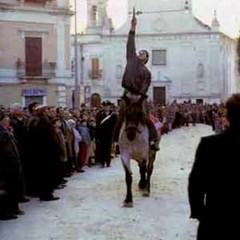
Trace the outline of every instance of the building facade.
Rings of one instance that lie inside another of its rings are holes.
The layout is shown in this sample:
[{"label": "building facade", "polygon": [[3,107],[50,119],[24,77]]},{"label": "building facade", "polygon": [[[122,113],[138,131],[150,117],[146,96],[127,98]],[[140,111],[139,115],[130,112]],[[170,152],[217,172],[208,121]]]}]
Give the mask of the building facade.
[{"label": "building facade", "polygon": [[8,106],[14,102],[18,102],[25,106],[34,101],[44,104],[59,106],[68,106],[71,102],[71,83],[72,78],[71,73],[71,60],[70,19],[73,13],[70,9],[69,0],[0,0],[0,97],[0,105]]},{"label": "building facade", "polygon": [[[155,103],[165,104],[174,100],[183,101],[190,100],[194,102],[207,102],[211,103],[224,101],[231,93],[238,91],[236,67],[236,41],[228,36],[220,32],[220,25],[217,19],[217,15],[215,12],[212,22],[211,27],[203,23],[193,15],[191,0],[187,1],[183,0],[173,0],[169,1],[161,0],[136,0],[138,1],[128,0],[128,8],[129,16],[125,24],[118,29],[114,30],[106,10],[108,0],[87,0],[87,14],[88,18],[86,30],[84,33],[78,35],[77,47],[78,51],[78,56],[79,78],[81,82],[81,89],[82,101],[89,105],[97,105],[103,100],[107,99],[116,103],[122,94],[121,80],[126,62],[126,47],[127,35],[130,27],[133,5],[136,9],[138,23],[136,33],[136,50],[145,49],[150,53],[150,58],[147,65],[152,73],[152,83],[149,89],[149,100]],[[71,44],[74,50],[75,45]]]}]

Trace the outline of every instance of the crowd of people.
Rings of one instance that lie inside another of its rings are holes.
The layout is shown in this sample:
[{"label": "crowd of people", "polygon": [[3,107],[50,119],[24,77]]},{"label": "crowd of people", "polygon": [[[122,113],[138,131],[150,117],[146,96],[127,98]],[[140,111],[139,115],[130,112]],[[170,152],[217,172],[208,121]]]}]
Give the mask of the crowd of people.
[{"label": "crowd of people", "polygon": [[63,188],[66,184],[66,178],[71,176],[75,172],[84,172],[84,166],[91,166],[97,162],[102,167],[110,167],[111,161],[112,141],[115,123],[117,116],[110,101],[104,101],[100,110],[93,109],[91,110],[83,108],[79,111],[40,105],[37,103],[33,103],[28,106],[28,111],[24,110],[20,104],[14,103],[7,109],[2,108],[0,111],[0,219],[6,220],[16,218],[23,213],[19,207],[19,203],[28,201],[27,196],[37,197],[42,201],[52,201],[60,199],[54,195],[54,190]]},{"label": "crowd of people", "polygon": [[[14,103],[8,108],[1,108],[0,114],[0,219],[11,219],[16,218],[24,212],[19,208],[19,203],[28,201],[30,197],[36,197],[43,201],[52,201],[60,199],[54,195],[54,190],[64,188],[68,178],[75,172],[85,172],[87,166],[99,165],[101,167],[110,167],[112,158],[119,153],[117,144],[114,140],[114,131],[117,120],[119,107],[105,100],[99,108],[91,108],[84,106],[79,110],[70,109],[66,108],[40,105],[37,103],[31,103],[26,110],[19,103]],[[160,136],[182,126],[187,126],[190,124],[203,123],[211,125],[214,131],[219,132],[225,125],[219,126],[219,120],[224,118],[224,109],[223,105],[205,105],[191,104],[190,102],[180,103],[175,102],[165,106],[157,106],[149,105],[150,117]]]}]

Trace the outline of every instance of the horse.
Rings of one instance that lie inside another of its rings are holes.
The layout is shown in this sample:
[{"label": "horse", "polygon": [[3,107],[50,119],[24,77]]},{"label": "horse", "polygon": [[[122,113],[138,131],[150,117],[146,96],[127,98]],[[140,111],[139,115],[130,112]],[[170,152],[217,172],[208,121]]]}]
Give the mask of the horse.
[{"label": "horse", "polygon": [[126,189],[126,197],[123,203],[123,207],[133,207],[132,186],[132,178],[131,163],[131,159],[137,161],[139,168],[140,176],[140,180],[138,184],[140,190],[142,190],[142,196],[150,196],[150,183],[151,177],[153,170],[153,166],[156,155],[156,151],[150,149],[149,144],[149,132],[148,128],[146,124],[146,113],[144,113],[144,106],[143,106],[145,98],[140,98],[142,97],[132,99],[126,96],[125,95],[122,101],[125,101],[125,109],[124,118],[122,126],[120,130],[119,139],[118,143],[119,147],[120,156],[125,173]]}]

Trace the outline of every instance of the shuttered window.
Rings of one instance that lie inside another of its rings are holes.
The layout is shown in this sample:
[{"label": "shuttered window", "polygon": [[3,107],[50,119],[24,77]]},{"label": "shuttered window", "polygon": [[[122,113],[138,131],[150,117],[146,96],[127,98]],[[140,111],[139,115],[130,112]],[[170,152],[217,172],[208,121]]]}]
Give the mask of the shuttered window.
[{"label": "shuttered window", "polygon": [[91,15],[91,19],[93,24],[95,25],[97,22],[97,6],[95,5],[92,6]]},{"label": "shuttered window", "polygon": [[25,64],[26,76],[41,76],[42,74],[42,38],[36,37],[26,37],[25,40]]},{"label": "shuttered window", "polygon": [[100,77],[99,64],[99,59],[97,58],[92,58],[92,75],[91,73],[92,79],[98,79]]},{"label": "shuttered window", "polygon": [[152,65],[167,65],[167,51],[165,50],[153,50],[152,53]]}]

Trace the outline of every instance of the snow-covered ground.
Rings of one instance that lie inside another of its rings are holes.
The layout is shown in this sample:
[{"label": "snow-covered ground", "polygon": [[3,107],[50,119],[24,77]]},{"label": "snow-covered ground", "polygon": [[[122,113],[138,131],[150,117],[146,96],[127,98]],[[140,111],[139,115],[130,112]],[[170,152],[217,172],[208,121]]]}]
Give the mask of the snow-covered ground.
[{"label": "snow-covered ground", "polygon": [[213,133],[210,127],[205,125],[198,125],[196,126],[185,127],[173,131],[166,135],[164,135],[160,144],[161,150],[158,152],[152,177],[152,190],[151,194],[148,198],[141,196],[137,186],[139,179],[138,167],[135,162],[132,162],[133,176],[133,188],[134,208],[125,208],[121,206],[125,196],[125,185],[124,172],[119,158],[113,159],[111,168],[107,168],[101,169],[97,167],[90,168],[86,168],[86,172],[73,175],[69,180],[66,188],[54,192],[62,199],[52,202],[41,202],[37,199],[32,199],[27,203],[21,204],[21,208],[27,213],[16,220],[6,221],[0,221],[0,240],[141,240],[194,240],[197,224],[195,221],[189,219],[189,208],[187,196],[187,187],[188,175],[191,168],[194,157],[196,147],[199,142],[201,136],[205,136]]}]

